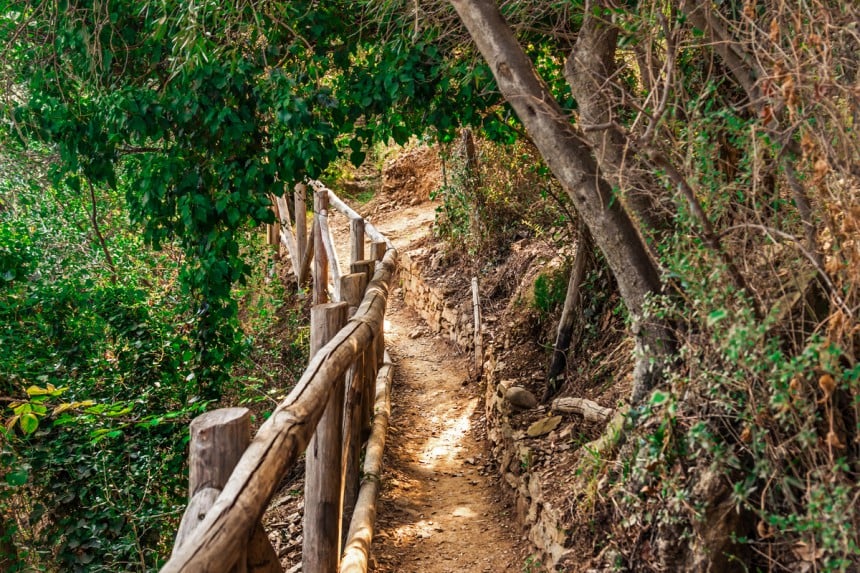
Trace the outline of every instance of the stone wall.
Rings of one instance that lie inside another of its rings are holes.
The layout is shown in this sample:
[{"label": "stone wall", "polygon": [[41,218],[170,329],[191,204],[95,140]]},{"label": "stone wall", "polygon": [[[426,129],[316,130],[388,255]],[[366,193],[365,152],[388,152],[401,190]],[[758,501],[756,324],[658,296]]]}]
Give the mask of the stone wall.
[{"label": "stone wall", "polygon": [[443,335],[462,349],[470,351],[474,349],[474,322],[471,298],[458,305],[446,302],[446,293],[441,289],[431,287],[424,277],[420,261],[424,252],[423,248],[412,251],[400,255],[400,283],[405,303],[416,311],[427,323],[432,332]]}]

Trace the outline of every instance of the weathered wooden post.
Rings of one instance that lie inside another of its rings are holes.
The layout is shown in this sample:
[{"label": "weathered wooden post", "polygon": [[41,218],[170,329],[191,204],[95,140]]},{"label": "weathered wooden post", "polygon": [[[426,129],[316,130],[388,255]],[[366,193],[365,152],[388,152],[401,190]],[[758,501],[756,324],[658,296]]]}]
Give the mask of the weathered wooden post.
[{"label": "weathered wooden post", "polygon": [[[382,365],[384,361],[384,320],[375,336],[373,344],[376,354],[376,359],[377,371]],[[387,243],[383,241],[375,241],[371,243],[371,258],[377,261],[382,261],[388,248]]]},{"label": "weathered wooden post", "polygon": [[280,224],[281,216],[278,204],[274,196],[270,196],[272,202],[271,209],[275,217],[275,222],[267,225],[267,244],[273,246],[280,247]]},{"label": "weathered wooden post", "polygon": [[[306,450],[305,499],[303,530],[302,573],[336,573],[339,564],[341,537],[342,471],[344,380],[342,375],[335,383],[323,414]],[[315,306],[311,309],[311,358],[340,331],[347,321],[348,304],[344,303],[329,303]]]},{"label": "weathered wooden post", "polygon": [[[189,503],[183,516],[174,545],[174,553],[189,538],[211,508],[248,445],[250,440],[250,411],[246,408],[226,408],[205,413],[194,419],[190,426],[191,436],[189,458]],[[281,573],[282,568],[263,528],[259,524],[248,539],[248,544],[237,557],[233,570],[234,573]]]},{"label": "weathered wooden post", "polygon": [[355,513],[351,521],[339,573],[365,573],[368,569],[377,505],[377,499],[381,483],[382,462],[390,414],[390,395],[393,373],[391,364],[386,364],[381,367],[376,383],[376,393],[375,416],[373,422],[373,429],[367,445],[364,467],[364,476],[356,506]]},{"label": "weathered wooden post", "polygon": [[362,272],[355,272],[341,276],[341,289],[342,301],[347,303],[350,309],[351,316],[361,303],[368,281],[366,273]]},{"label": "weathered wooden post", "polygon": [[388,247],[384,241],[373,241],[371,244],[370,258],[375,261],[382,261],[383,258]]},{"label": "weathered wooden post", "polygon": [[474,325],[475,364],[476,372],[476,378],[480,379],[482,375],[483,363],[483,348],[482,325],[480,302],[479,286],[477,277],[473,277],[471,282],[472,290]]},{"label": "weathered wooden post", "polygon": [[331,278],[333,286],[332,293],[332,298],[334,302],[339,302],[342,300],[340,292],[340,279],[341,275],[336,251],[335,250],[333,236],[328,221],[328,212],[322,211],[315,215],[319,222],[320,234],[325,250],[328,265],[329,275]]},{"label": "weathered wooden post", "polygon": [[[374,397],[374,381],[376,377],[377,369],[377,355],[375,350],[372,346],[364,351],[362,360],[364,368],[362,399],[362,415],[361,419],[362,437],[361,441],[365,440],[369,434],[371,421]],[[368,259],[353,262],[350,267],[352,273],[364,273],[367,278],[368,285],[372,278],[374,273],[376,261]]]},{"label": "weathered wooden post", "polygon": [[[347,372],[344,414],[343,481],[344,487],[342,527],[342,536],[344,541],[358,494],[362,427],[362,406],[365,392],[363,355],[360,354]],[[367,283],[367,279],[365,273],[353,273],[341,277],[341,290],[342,300],[350,306],[350,315],[354,313],[361,302]]]},{"label": "weathered wooden post", "polygon": [[250,439],[250,411],[246,408],[227,408],[207,412],[195,418],[190,425],[189,468],[189,503],[183,516],[174,545],[174,553],[193,532],[209,510],[247,447]]},{"label": "weathered wooden post", "polygon": [[374,272],[375,264],[375,260],[360,260],[351,263],[350,267],[351,273],[363,273],[366,275],[368,284],[372,279]]},{"label": "weathered wooden post", "polygon": [[328,283],[328,259],[323,237],[324,229],[320,223],[318,215],[324,212],[328,206],[328,196],[326,192],[318,191],[314,191],[314,213],[313,236],[314,251],[313,276],[313,304],[322,304],[328,302],[328,295],[327,291]]},{"label": "weathered wooden post", "polygon": [[360,218],[354,218],[350,220],[350,235],[351,239],[350,243],[351,247],[350,256],[350,264],[365,259],[365,227],[364,220]]},{"label": "weathered wooden post", "polygon": [[[308,247],[307,226],[306,187],[305,183],[297,183],[294,188],[294,205],[296,229],[296,240],[298,256],[297,257],[300,263],[305,259],[305,255]],[[301,268],[297,271],[301,274]],[[304,278],[304,274],[299,278]],[[303,283],[302,279],[299,284]]]}]

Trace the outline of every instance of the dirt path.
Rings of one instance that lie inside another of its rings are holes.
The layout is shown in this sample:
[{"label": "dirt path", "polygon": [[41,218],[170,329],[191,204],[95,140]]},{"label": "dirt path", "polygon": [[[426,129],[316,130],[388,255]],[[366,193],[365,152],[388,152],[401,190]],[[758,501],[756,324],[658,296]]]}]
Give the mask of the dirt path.
[{"label": "dirt path", "polygon": [[[483,409],[479,384],[468,379],[470,356],[459,355],[452,346],[429,332],[422,320],[403,303],[397,288],[389,302],[386,339],[395,367],[391,422],[373,552],[377,573],[510,572],[523,571],[527,551],[511,509],[504,499],[499,479],[491,469],[483,445]],[[371,217],[372,221],[402,252],[412,243],[430,232],[436,206],[427,203]],[[339,249],[345,249],[345,221],[341,221],[336,232]]]},{"label": "dirt path", "polygon": [[415,339],[409,337],[419,332],[420,318],[395,298],[390,311],[388,337],[390,352],[396,364],[391,433],[387,449],[383,491],[377,523],[378,533],[373,546],[379,572],[489,572],[522,571],[523,559],[517,541],[517,527],[502,497],[498,481],[486,473],[482,441],[481,399],[476,384],[468,380],[467,357],[457,355],[451,346],[426,333]]}]

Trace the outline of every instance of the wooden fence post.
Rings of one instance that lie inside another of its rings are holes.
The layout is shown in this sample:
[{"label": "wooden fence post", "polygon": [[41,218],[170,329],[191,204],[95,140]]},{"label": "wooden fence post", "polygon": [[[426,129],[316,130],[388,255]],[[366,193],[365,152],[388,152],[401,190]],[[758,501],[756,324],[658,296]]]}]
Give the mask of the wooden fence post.
[{"label": "wooden fence post", "polygon": [[393,372],[391,364],[386,364],[381,367],[376,383],[376,401],[373,428],[366,450],[363,482],[356,505],[355,513],[351,521],[340,569],[340,573],[366,573],[368,569],[377,505],[377,499],[381,483],[382,462],[390,414],[390,397]]},{"label": "wooden fence post", "polygon": [[375,241],[371,243],[371,247],[370,258],[375,261],[382,261],[383,258],[388,247],[386,242],[380,241]]},{"label": "wooden fence post", "polygon": [[338,260],[337,253],[335,249],[333,236],[328,221],[328,212],[319,212],[316,216],[319,223],[321,240],[325,248],[326,256],[328,263],[329,275],[333,284],[332,293],[333,302],[338,302],[342,301],[340,290],[341,283],[340,279],[341,275]]},{"label": "wooden fence post", "polygon": [[297,273],[299,285],[303,285],[307,277],[309,266],[304,263],[309,260],[308,251],[307,207],[306,205],[306,185],[303,183],[297,183],[294,188],[295,234],[296,232],[297,256],[300,264]]},{"label": "wooden fence post", "polygon": [[322,213],[328,208],[328,197],[327,193],[319,191],[315,191],[314,196],[314,212],[313,237],[314,248],[313,281],[313,304],[322,304],[328,302],[328,258],[323,239],[323,233],[324,231],[317,215]]},{"label": "wooden fence post", "polygon": [[[378,372],[384,361],[384,320],[374,339],[373,347],[376,353],[376,371]],[[377,261],[382,261],[386,252],[388,247],[386,242],[382,241],[373,241],[371,244],[371,258]]]},{"label": "wooden fence post", "polygon": [[[343,435],[344,439],[343,458],[343,479],[344,487],[342,529],[342,540],[344,541],[358,494],[360,483],[359,478],[362,424],[362,408],[365,391],[363,355],[359,355],[354,363],[347,372],[344,413]],[[353,273],[341,277],[341,299],[349,305],[351,315],[360,304],[367,284],[366,273]]]},{"label": "wooden fence post", "polygon": [[350,240],[351,249],[350,264],[365,259],[365,225],[363,219],[358,218],[356,219],[350,219],[350,232],[351,242]]},{"label": "wooden fence post", "polygon": [[341,291],[342,301],[348,303],[350,310],[350,315],[360,306],[368,281],[366,273],[362,272],[355,272],[341,276]]},{"label": "wooden fence post", "polygon": [[362,260],[351,263],[350,267],[351,273],[363,273],[367,276],[367,280],[368,284],[372,279],[374,272],[375,265],[375,261],[371,260]]},{"label": "wooden fence post", "polygon": [[[205,413],[195,418],[190,425],[191,438],[189,452],[189,503],[183,516],[175,542],[174,553],[188,539],[211,508],[230,476],[234,468],[250,442],[250,411],[246,408],[224,408]],[[238,556],[233,569],[233,573],[282,573],[280,563],[262,526],[258,524],[247,546]]]},{"label": "wooden fence post", "polygon": [[480,379],[482,375],[483,365],[483,344],[479,286],[477,277],[473,277],[471,282],[472,290],[474,326],[475,362],[476,374],[476,378]]},{"label": "wooden fence post", "polygon": [[[302,573],[336,573],[340,560],[342,493],[342,446],[344,384],[342,375],[335,382],[324,412],[306,450],[305,500],[303,528]],[[311,310],[311,358],[346,325],[348,307],[347,303],[330,303],[314,306]]]},{"label": "wooden fence post", "polygon": [[280,216],[279,207],[274,195],[270,195],[271,201],[272,202],[271,209],[275,217],[275,222],[267,225],[267,241],[268,245],[279,247],[280,245]]},{"label": "wooden fence post", "polygon": [[361,408],[361,442],[365,441],[369,435],[371,427],[373,407],[375,399],[375,381],[378,370],[377,353],[374,344],[376,337],[370,343],[363,353],[362,357],[364,369],[363,384],[361,395],[362,399]]}]

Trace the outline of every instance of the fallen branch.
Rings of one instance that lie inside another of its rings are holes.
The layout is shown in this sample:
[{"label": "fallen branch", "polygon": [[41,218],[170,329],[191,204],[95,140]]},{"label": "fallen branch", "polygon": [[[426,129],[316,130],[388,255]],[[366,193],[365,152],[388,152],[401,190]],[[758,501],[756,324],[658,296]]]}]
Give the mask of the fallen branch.
[{"label": "fallen branch", "polygon": [[612,417],[614,410],[609,408],[605,408],[592,401],[582,398],[565,397],[554,400],[552,404],[552,410],[560,412],[577,414],[583,416],[587,421],[600,422],[605,422]]}]

